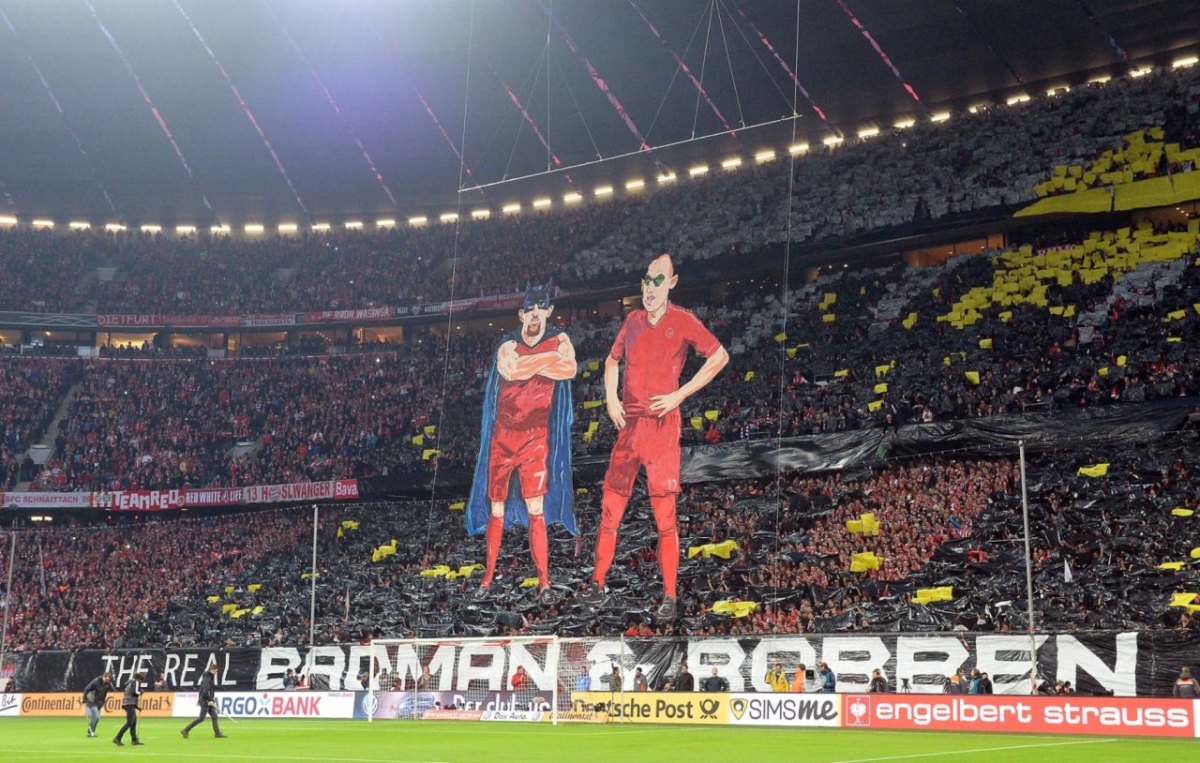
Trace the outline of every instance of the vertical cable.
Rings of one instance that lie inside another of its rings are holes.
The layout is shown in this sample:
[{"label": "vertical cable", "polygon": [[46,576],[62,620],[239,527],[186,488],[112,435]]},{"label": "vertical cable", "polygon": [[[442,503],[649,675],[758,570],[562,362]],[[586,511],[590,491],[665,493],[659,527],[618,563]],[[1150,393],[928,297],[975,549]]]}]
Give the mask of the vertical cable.
[{"label": "vertical cable", "polygon": [[[712,10],[714,6],[710,2],[705,44],[702,59],[699,82],[703,85],[704,76],[706,68],[707,56],[709,45],[711,39],[712,17]],[[701,98],[703,94],[703,88],[698,90],[695,104],[692,129],[691,138],[695,140],[698,120],[699,106]]]},{"label": "vertical cable", "polygon": [[[794,191],[796,154],[789,151],[786,211],[787,219],[781,292],[782,312],[782,331],[786,336],[790,306],[789,278],[790,274],[790,257],[792,245],[792,212]],[[769,567],[771,577],[772,597],[778,609],[778,595],[780,572],[780,526],[784,496],[782,484],[783,470],[781,461],[776,458],[776,501],[773,563]],[[787,376],[786,338],[781,345],[779,392],[779,412],[776,427],[776,453],[780,451],[782,446],[784,419],[787,411],[786,400]],[[798,81],[793,77],[791,136],[789,146],[795,144],[797,124]],[[796,0],[796,15],[793,71],[798,67],[800,22],[800,0]]]},{"label": "vertical cable", "polygon": [[[463,115],[460,142],[461,147],[456,214],[452,255],[450,286],[445,333],[445,343],[438,409],[437,444],[441,444],[444,435],[443,426],[450,359],[451,332],[453,324],[453,307],[455,296],[456,277],[461,233],[463,201],[463,179],[465,171],[466,138],[468,119],[469,93],[473,46],[474,21],[476,2],[472,0],[469,19],[466,75],[465,79]],[[430,491],[430,503],[426,531],[426,545],[428,548],[433,521],[438,484],[441,456],[440,450],[436,455]]]}]

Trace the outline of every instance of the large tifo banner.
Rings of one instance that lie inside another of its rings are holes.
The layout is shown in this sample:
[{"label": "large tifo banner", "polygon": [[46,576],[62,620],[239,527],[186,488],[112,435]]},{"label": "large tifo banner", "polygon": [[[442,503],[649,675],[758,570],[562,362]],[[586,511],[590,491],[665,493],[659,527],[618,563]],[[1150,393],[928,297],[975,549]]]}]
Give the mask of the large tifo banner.
[{"label": "large tifo banner", "polygon": [[[640,667],[654,689],[686,662],[698,682],[715,673],[726,680],[733,696],[769,693],[765,674],[780,663],[790,678],[800,663],[811,669],[824,660],[836,674],[838,693],[865,693],[872,670],[880,669],[894,689],[908,689],[914,694],[941,694],[947,675],[976,668],[990,674],[996,694],[1029,695],[1031,638],[1024,634],[955,634],[787,636],[754,638],[630,639],[565,639],[555,643],[557,654],[541,653],[518,642],[424,644],[420,649],[366,644],[229,650],[45,651],[5,655],[14,663],[3,668],[21,692],[78,691],[95,676],[109,670],[120,683],[141,669],[162,680],[168,690],[191,691],[210,663],[219,666],[219,684],[224,691],[255,692],[279,690],[288,669],[308,676],[312,689],[339,692],[378,688],[374,677],[386,671],[389,688],[412,689],[423,668],[430,668],[433,692],[506,691],[517,667],[525,668],[533,691],[564,691],[585,686],[593,691],[632,691],[635,671]],[[1033,638],[1040,680],[1069,681],[1082,694],[1169,697],[1181,666],[1200,666],[1200,637],[1177,632],[1040,634]],[[611,686],[613,667],[620,668],[620,687]]]},{"label": "large tifo banner", "polygon": [[351,479],[301,483],[221,488],[193,488],[150,490],[124,490],[64,493],[52,492],[0,493],[0,507],[28,509],[91,508],[112,511],[159,511],[194,508],[275,503],[288,503],[314,501],[342,501],[359,500],[358,481]]}]

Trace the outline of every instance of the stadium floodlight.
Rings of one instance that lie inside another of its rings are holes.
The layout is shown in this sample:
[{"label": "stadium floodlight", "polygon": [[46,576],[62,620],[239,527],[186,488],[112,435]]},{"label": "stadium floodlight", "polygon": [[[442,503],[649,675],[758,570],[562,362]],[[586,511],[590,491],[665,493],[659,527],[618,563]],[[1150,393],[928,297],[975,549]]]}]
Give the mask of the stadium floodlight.
[{"label": "stadium floodlight", "polygon": [[894,128],[900,130],[908,129],[915,126],[916,122],[915,118],[910,117],[898,120],[894,124]]},{"label": "stadium floodlight", "polygon": [[84,221],[71,221],[68,223],[68,227],[73,230],[88,230],[91,226],[90,222]]},{"label": "stadium floodlight", "polygon": [[636,191],[642,189],[645,184],[643,178],[636,178],[628,180],[625,184],[626,191]]},{"label": "stadium floodlight", "polygon": [[408,218],[408,223],[410,226],[417,227],[425,225],[427,222],[427,217],[423,215],[416,216]]},{"label": "stadium floodlight", "polygon": [[210,227],[210,232],[213,234],[229,234],[231,230],[230,226],[226,224],[218,224]]},{"label": "stadium floodlight", "polygon": [[696,165],[689,168],[688,172],[689,176],[695,178],[704,175],[709,171],[709,167],[706,165]]},{"label": "stadium floodlight", "polygon": [[177,225],[175,228],[176,233],[179,235],[188,235],[196,233],[196,226],[192,225],[188,225]]},{"label": "stadium floodlight", "polygon": [[113,222],[111,222],[104,225],[104,230],[108,232],[121,232],[126,230],[126,226],[124,224]]},{"label": "stadium floodlight", "polygon": [[474,220],[485,220],[489,218],[491,213],[491,210],[487,208],[481,208],[471,211],[471,217]]},{"label": "stadium floodlight", "polygon": [[522,208],[522,204],[513,202],[515,203],[504,204],[501,211],[505,214],[512,214],[519,213]]},{"label": "stadium floodlight", "polygon": [[672,171],[656,176],[657,182],[661,185],[672,183],[677,179],[676,173]]},{"label": "stadium floodlight", "polygon": [[45,219],[34,219],[31,223],[32,227],[37,228],[52,228],[56,226],[53,220]]},{"label": "stadium floodlight", "polygon": [[18,217],[11,215],[0,215],[0,225],[7,226],[13,226],[18,224]]},{"label": "stadium floodlight", "polygon": [[730,170],[738,168],[742,165],[742,159],[739,157],[732,157],[722,161],[721,166],[723,169]]},{"label": "stadium floodlight", "polygon": [[551,206],[552,200],[548,197],[540,197],[532,201],[532,206],[536,209],[541,209]]},{"label": "stadium floodlight", "polygon": [[1060,94],[1065,94],[1070,91],[1070,87],[1067,85],[1059,85],[1047,89],[1046,94],[1049,97],[1053,97]]},{"label": "stadium floodlight", "polygon": [[563,202],[567,204],[572,204],[580,202],[583,198],[582,195],[577,192],[569,192],[563,196]]},{"label": "stadium floodlight", "polygon": [[1153,71],[1152,67],[1148,66],[1136,68],[1130,71],[1130,76],[1134,78],[1138,78],[1149,74]]},{"label": "stadium floodlight", "polygon": [[1012,106],[1030,101],[1030,96],[1025,94],[1021,94],[1008,98],[1005,105]]},{"label": "stadium floodlight", "polygon": [[797,155],[805,153],[809,150],[809,143],[799,143],[789,146],[788,151],[790,155]]},{"label": "stadium floodlight", "polygon": [[363,228],[364,224],[361,220],[354,220],[350,221],[347,221],[343,223],[345,229],[356,230]]},{"label": "stadium floodlight", "polygon": [[264,233],[265,229],[264,225],[260,223],[249,223],[244,226],[244,233],[248,235],[258,235]]},{"label": "stadium floodlight", "polygon": [[947,121],[951,118],[951,113],[948,111],[943,111],[935,113],[930,116],[930,120],[935,123],[939,123]]},{"label": "stadium floodlight", "polygon": [[754,157],[754,158],[757,163],[763,163],[773,161],[776,157],[776,152],[772,149],[767,149],[757,152]]},{"label": "stadium floodlight", "polygon": [[315,232],[325,232],[330,231],[331,227],[330,223],[324,222],[312,224],[312,230]]},{"label": "stadium floodlight", "polygon": [[613,192],[613,187],[610,185],[598,186],[594,191],[594,197],[603,197],[611,195]]},{"label": "stadium floodlight", "polygon": [[1190,56],[1183,58],[1177,59],[1172,62],[1172,68],[1178,69],[1179,68],[1185,68],[1190,67],[1200,62],[1200,57],[1196,56]]},{"label": "stadium floodlight", "polygon": [[298,232],[298,223],[280,223],[277,229],[280,234],[293,234]]},{"label": "stadium floodlight", "polygon": [[844,139],[840,136],[836,135],[832,135],[823,139],[822,144],[828,147],[834,147],[842,144]]},{"label": "stadium floodlight", "polygon": [[150,233],[152,234],[161,232],[161,226],[156,224],[144,224],[140,226],[141,232],[146,233]]},{"label": "stadium floodlight", "polygon": [[394,218],[383,218],[376,221],[376,227],[381,228],[387,228],[396,226],[396,222]]},{"label": "stadium floodlight", "polygon": [[1111,76],[1107,75],[1101,75],[1088,80],[1088,84],[1105,84],[1111,80]]},{"label": "stadium floodlight", "polygon": [[878,136],[880,132],[879,128],[875,127],[869,127],[858,130],[857,137],[861,140],[866,140]]}]

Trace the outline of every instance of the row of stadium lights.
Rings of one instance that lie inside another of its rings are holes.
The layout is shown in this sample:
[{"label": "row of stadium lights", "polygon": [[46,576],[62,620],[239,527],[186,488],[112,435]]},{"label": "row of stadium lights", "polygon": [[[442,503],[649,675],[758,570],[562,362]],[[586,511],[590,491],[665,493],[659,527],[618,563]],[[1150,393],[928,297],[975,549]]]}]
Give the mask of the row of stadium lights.
[{"label": "row of stadium lights", "polygon": [[[775,160],[777,156],[775,149],[763,149],[752,157],[757,165]],[[645,178],[632,178],[624,184],[625,192],[635,193],[646,187]],[[743,166],[743,158],[734,156],[723,160],[719,165],[722,170],[731,171]],[[248,223],[241,228],[245,235],[264,235],[267,227],[260,223]],[[613,185],[602,185],[594,189],[593,197],[599,201],[615,194]],[[534,198],[529,206],[536,211],[546,210],[553,205],[552,197]],[[706,175],[711,169],[706,163],[689,167],[688,176],[693,179]],[[1187,68],[1200,62],[1200,57],[1191,56],[1175,60],[1171,68]],[[280,223],[276,230],[281,235],[297,234],[300,227],[298,223]],[[880,135],[880,128],[872,126],[861,129],[856,135],[861,141]],[[585,196],[573,190],[562,197],[562,203],[569,206],[583,201]],[[501,206],[501,214],[519,214],[525,208],[518,201]],[[807,142],[790,145],[787,153],[793,156],[805,154],[811,148]],[[478,208],[470,212],[471,220],[485,220],[491,217],[492,209]],[[52,229],[57,223],[48,219],[33,219],[30,224],[33,228]],[[420,215],[407,218],[408,226],[420,227],[430,222],[429,217]],[[659,186],[676,182],[677,174],[671,171],[656,177]],[[845,142],[841,135],[832,135],[822,141],[824,146],[832,148]],[[0,215],[0,227],[12,227],[19,223],[15,215]],[[1012,106],[1031,101],[1030,96],[1022,94],[1008,98],[1005,104]],[[174,230],[179,236],[197,233],[195,225],[177,225]],[[951,117],[949,110],[932,114],[929,118],[934,123],[947,122]],[[382,218],[375,221],[376,228],[393,228],[398,224],[394,218]],[[896,130],[912,128],[917,122],[912,117],[894,122]],[[458,213],[449,212],[439,215],[438,221],[445,224],[458,222]],[[67,227],[72,230],[86,230],[92,227],[88,221],[70,221]],[[1046,94],[1051,97],[1069,92],[1070,86],[1062,85],[1047,89]],[[348,230],[364,229],[365,222],[352,220],[342,223],[341,227]],[[103,226],[107,232],[121,232],[127,230],[127,225],[113,222]],[[324,232],[333,229],[333,224],[323,222],[311,225],[312,232]],[[161,233],[162,225],[142,224],[139,229],[145,233]],[[1130,70],[1130,76],[1137,78],[1153,72],[1151,66]],[[217,225],[210,228],[212,234],[231,234],[232,228],[228,225]],[[1110,81],[1109,75],[1091,79],[1088,84],[1102,84]],[[979,111],[980,106],[970,106],[967,111],[973,115]]]}]

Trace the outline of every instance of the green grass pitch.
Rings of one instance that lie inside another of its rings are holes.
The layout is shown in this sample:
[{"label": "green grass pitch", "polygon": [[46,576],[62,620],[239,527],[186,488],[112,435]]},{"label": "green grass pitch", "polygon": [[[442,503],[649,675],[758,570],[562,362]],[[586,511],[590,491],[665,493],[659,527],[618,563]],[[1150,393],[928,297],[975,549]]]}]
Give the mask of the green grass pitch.
[{"label": "green grass pitch", "polygon": [[805,763],[867,763],[877,761],[954,761],[958,763],[1033,763],[1037,761],[1104,763],[1185,760],[1200,753],[1200,741],[998,734],[625,725],[487,723],[442,721],[424,722],[345,720],[245,720],[222,723],[227,739],[214,739],[209,725],[197,727],[186,741],[179,734],[187,719],[146,719],[141,722],[143,746],[118,748],[110,742],[124,719],[109,715],[102,719],[96,739],[87,739],[85,718],[0,718],[0,761],[132,760],[177,761],[285,761],[361,763],[488,763],[498,761],[562,763],[648,761],[703,763],[707,761],[801,761]]}]

